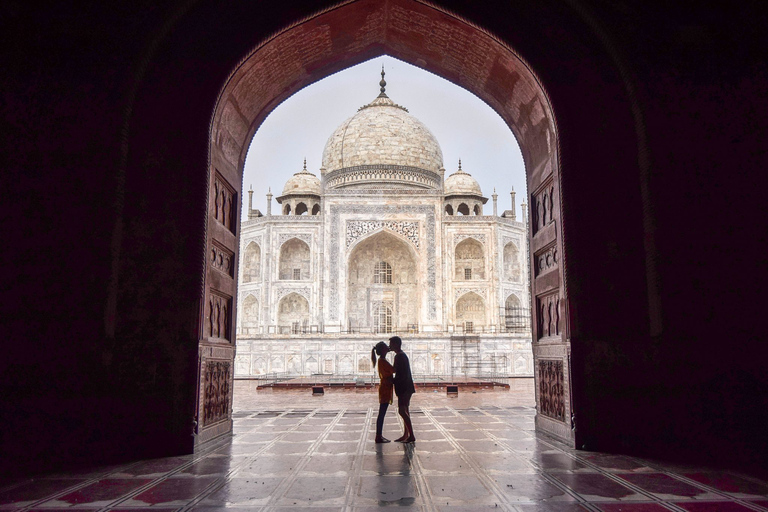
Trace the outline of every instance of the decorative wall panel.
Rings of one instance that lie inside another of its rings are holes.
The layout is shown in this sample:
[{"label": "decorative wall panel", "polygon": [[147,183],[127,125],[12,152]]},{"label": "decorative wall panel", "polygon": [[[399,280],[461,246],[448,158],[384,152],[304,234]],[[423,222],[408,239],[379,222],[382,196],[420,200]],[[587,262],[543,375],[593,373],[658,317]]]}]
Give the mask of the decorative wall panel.
[{"label": "decorative wall panel", "polygon": [[534,269],[537,276],[550,270],[558,267],[559,254],[558,253],[556,244],[553,244],[539,252],[534,257],[535,267]]},{"label": "decorative wall panel", "polygon": [[216,173],[214,181],[214,199],[211,204],[213,210],[214,218],[228,229],[231,233],[236,233],[236,218],[237,198],[234,190],[220,174]]},{"label": "decorative wall panel", "polygon": [[559,291],[542,296],[536,298],[537,306],[537,315],[538,325],[537,327],[538,339],[551,336],[559,336],[561,332],[561,327],[560,298]]},{"label": "decorative wall panel", "polygon": [[551,418],[565,422],[565,406],[563,360],[557,360],[541,359],[538,361],[539,395],[539,403],[540,413]]},{"label": "decorative wall panel", "polygon": [[226,274],[230,277],[234,277],[234,253],[225,248],[214,241],[212,245],[211,254],[211,266],[216,269]]},{"label": "decorative wall panel", "polygon": [[230,391],[231,371],[232,363],[229,361],[212,361],[210,360],[205,362],[204,377],[203,423],[204,427],[223,420],[228,419],[230,407]]},{"label": "decorative wall panel", "polygon": [[554,207],[554,186],[552,180],[550,179],[545,183],[532,195],[532,218],[533,232],[535,233],[554,220],[555,216]]},{"label": "decorative wall panel", "polygon": [[207,323],[208,337],[213,338],[222,338],[227,340],[231,340],[231,319],[232,315],[231,308],[232,298],[211,290],[207,308]]}]

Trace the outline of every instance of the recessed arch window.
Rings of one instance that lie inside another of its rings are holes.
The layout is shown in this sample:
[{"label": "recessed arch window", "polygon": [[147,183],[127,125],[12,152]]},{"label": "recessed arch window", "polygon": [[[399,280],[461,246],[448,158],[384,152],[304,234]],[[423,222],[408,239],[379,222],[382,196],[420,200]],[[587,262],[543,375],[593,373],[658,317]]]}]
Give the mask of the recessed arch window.
[{"label": "recessed arch window", "polygon": [[462,203],[457,207],[457,212],[458,214],[467,216],[471,214],[470,213],[469,207],[466,203]]},{"label": "recessed arch window", "polygon": [[374,305],[373,315],[374,333],[392,333],[392,308],[383,304]]},{"label": "recessed arch window", "polygon": [[295,211],[295,215],[299,215],[297,216],[303,215],[308,213],[308,208],[306,204],[302,202],[301,202],[296,205]]},{"label": "recessed arch window", "polygon": [[463,280],[481,280],[485,279],[485,251],[483,245],[478,241],[472,238],[467,238],[455,246],[455,275],[454,279],[458,281]]},{"label": "recessed arch window", "polygon": [[279,280],[306,280],[310,279],[310,249],[307,243],[294,237],[283,244],[280,249],[279,268]]},{"label": "recessed arch window", "polygon": [[374,271],[374,284],[392,284],[392,268],[390,264],[383,261],[381,261],[375,264]]},{"label": "recessed arch window", "polygon": [[448,204],[445,207],[445,213],[451,216],[454,214],[452,205]]},{"label": "recessed arch window", "polygon": [[254,242],[250,242],[246,248],[245,252],[243,270],[243,282],[261,281],[260,267],[261,259],[261,250],[259,245]]},{"label": "recessed arch window", "polygon": [[312,209],[312,212],[311,212],[313,216],[315,215],[319,215],[320,213],[320,206],[319,204],[315,204]]},{"label": "recessed arch window", "polygon": [[474,215],[477,216],[483,215],[482,214],[482,210],[480,205],[478,204],[477,203],[474,207]]},{"label": "recessed arch window", "polygon": [[291,213],[291,208],[290,204],[286,204],[283,208],[283,214],[286,215],[290,215]]}]

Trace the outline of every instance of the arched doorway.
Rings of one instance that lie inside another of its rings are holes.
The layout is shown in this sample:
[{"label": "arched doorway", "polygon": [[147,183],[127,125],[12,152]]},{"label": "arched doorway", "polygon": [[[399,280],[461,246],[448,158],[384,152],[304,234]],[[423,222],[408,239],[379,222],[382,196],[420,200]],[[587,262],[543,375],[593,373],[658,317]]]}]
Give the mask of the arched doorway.
[{"label": "arched doorway", "polygon": [[357,243],[349,253],[347,269],[347,324],[350,330],[380,333],[388,333],[419,323],[421,296],[419,285],[419,268],[417,256],[407,242],[395,235],[386,231],[381,231],[369,236]]},{"label": "arched doorway", "polygon": [[[329,74],[371,57],[385,53],[438,74],[470,90],[496,110],[517,137],[525,159],[531,210],[531,261],[542,251],[555,247],[562,253],[558,135],[554,113],[546,93],[530,67],[510,48],[484,31],[435,7],[408,0],[358,0],[311,18],[277,35],[256,48],[233,73],[220,94],[212,121],[210,134],[211,190],[227,190],[234,197],[239,197],[242,168],[249,141],[271,107],[302,87]],[[562,266],[558,266],[555,278],[532,282],[534,342],[546,338],[546,346],[534,346],[537,379],[551,376],[550,366],[561,372],[556,376],[565,383],[563,395],[546,398],[560,404],[556,418],[543,413],[537,416],[537,427],[569,442],[573,442],[573,433],[566,418],[570,418],[569,387],[569,343],[566,336],[565,277]],[[295,68],[286,68],[283,56],[295,51],[299,44],[319,51],[297,58]],[[206,297],[214,294],[212,271],[208,268],[205,289]],[[448,44],[442,35],[448,33],[466,41],[466,45]],[[208,244],[222,243],[215,230],[209,230]],[[459,205],[458,214],[470,215],[469,206]],[[546,331],[540,318],[543,311],[547,313]],[[200,440],[227,429],[223,426]],[[211,210],[208,216],[218,218],[218,210]],[[202,356],[201,367],[205,367],[209,358]],[[424,20],[422,24],[405,22],[414,19]],[[396,317],[400,314],[395,306],[392,313]],[[203,339],[200,344],[204,346],[211,340]],[[232,282],[230,296],[235,296]],[[233,243],[229,250],[237,251]]]}]

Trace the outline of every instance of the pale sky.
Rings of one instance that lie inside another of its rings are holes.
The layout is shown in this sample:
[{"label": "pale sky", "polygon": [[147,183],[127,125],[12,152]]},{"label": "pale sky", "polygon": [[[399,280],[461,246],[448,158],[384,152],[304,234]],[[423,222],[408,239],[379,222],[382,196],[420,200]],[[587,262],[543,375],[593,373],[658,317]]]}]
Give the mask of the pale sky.
[{"label": "pale sky", "polygon": [[[485,197],[489,199],[484,210],[485,215],[492,214],[492,194],[495,186],[498,196],[498,214],[510,208],[511,201],[509,193],[513,186],[516,192],[517,219],[521,219],[520,204],[526,200],[526,187],[524,165],[518,144],[511,131],[496,112],[473,94],[436,75],[388,56],[382,56],[341,71],[299,91],[272,111],[255,134],[246,158],[243,182],[243,219],[247,219],[247,191],[252,185],[254,192],[253,207],[266,215],[266,194],[270,186],[275,197],[281,195],[284,184],[291,175],[301,170],[306,156],[308,170],[319,177],[323,150],[328,138],[342,122],[356,113],[358,108],[371,102],[379,93],[380,72],[383,64],[386,74],[386,93],[395,103],[408,108],[409,112],[425,124],[436,137],[442,149],[446,177],[455,172],[460,158],[463,169],[477,180]],[[280,214],[280,207],[273,197],[272,214]]]}]

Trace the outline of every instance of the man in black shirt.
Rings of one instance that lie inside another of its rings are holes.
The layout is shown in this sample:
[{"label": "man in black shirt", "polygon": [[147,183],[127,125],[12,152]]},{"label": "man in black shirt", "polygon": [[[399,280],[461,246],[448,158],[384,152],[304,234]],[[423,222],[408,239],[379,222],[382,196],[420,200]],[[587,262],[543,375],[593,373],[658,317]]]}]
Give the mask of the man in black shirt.
[{"label": "man in black shirt", "polygon": [[398,336],[394,336],[389,339],[390,343],[390,349],[396,353],[394,360],[394,387],[395,393],[398,397],[398,413],[402,417],[404,424],[404,434],[399,438],[395,440],[396,442],[411,443],[415,442],[415,437],[413,431],[409,409],[411,396],[415,392],[415,388],[407,355],[401,350],[402,341]]}]

